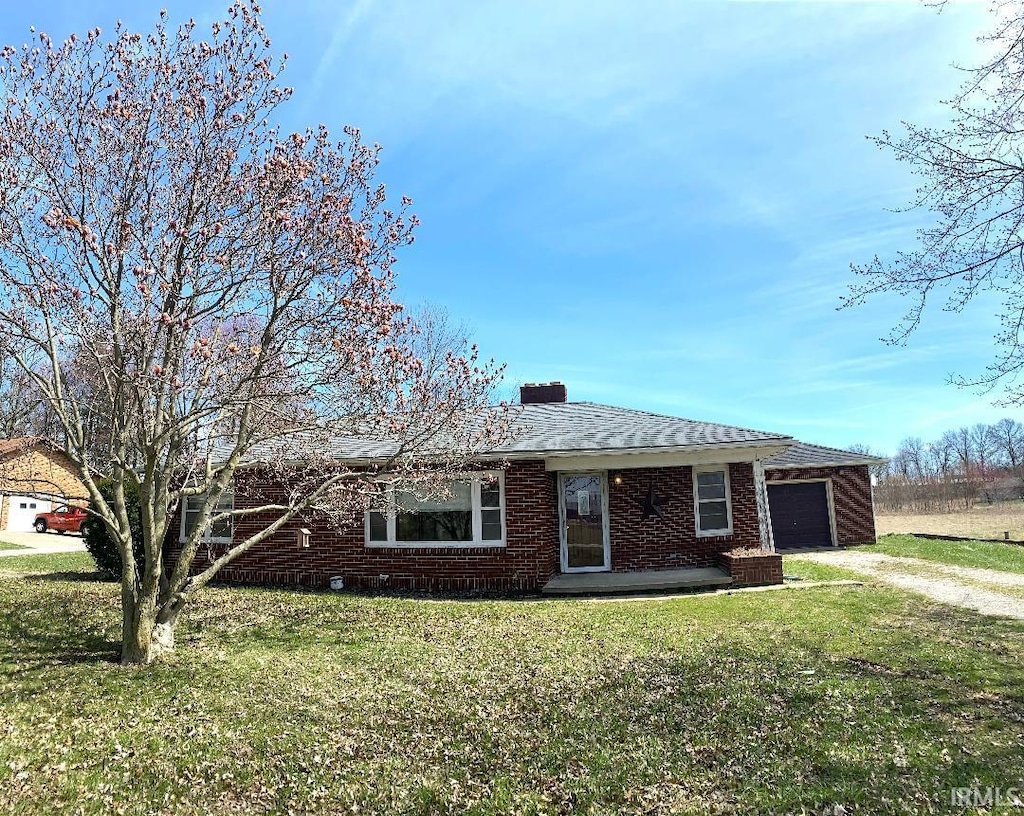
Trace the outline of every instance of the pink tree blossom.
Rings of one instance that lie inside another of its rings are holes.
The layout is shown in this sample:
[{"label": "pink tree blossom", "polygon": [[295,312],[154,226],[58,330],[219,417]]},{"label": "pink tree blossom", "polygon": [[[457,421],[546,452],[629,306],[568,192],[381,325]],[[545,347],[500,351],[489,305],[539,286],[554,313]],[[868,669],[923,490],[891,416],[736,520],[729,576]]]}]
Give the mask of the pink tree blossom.
[{"label": "pink tree blossom", "polygon": [[[285,60],[274,57],[256,6],[238,2],[204,39],[192,21],[170,31],[165,12],[149,35],[119,27],[107,38],[98,28],[58,44],[39,31],[24,46],[0,49],[0,85],[4,98],[0,136],[0,316],[4,352],[19,362],[63,431],[65,452],[77,463],[99,518],[118,543],[122,561],[123,663],[145,663],[170,647],[181,609],[225,565],[299,515],[315,511],[349,519],[379,500],[381,482],[443,491],[443,482],[508,433],[506,411],[486,409],[501,368],[479,360],[477,349],[457,343],[444,348],[394,301],[396,250],[411,242],[416,220],[407,197],[391,208],[384,186],[373,181],[381,147],[364,144],[357,129],[347,128],[339,142],[323,126],[285,135],[271,122],[293,91],[277,83]],[[226,516],[260,518],[260,529],[218,554],[211,567],[190,575],[204,528]],[[181,501],[204,496],[199,522],[173,565],[165,562],[162,544]],[[369,469],[346,466],[334,455],[336,440],[370,436],[387,441],[387,452]],[[123,487],[134,482],[142,498],[145,563],[135,564]],[[228,489],[251,491],[241,509],[218,511],[219,500]],[[95,473],[111,476],[114,501],[102,499]],[[258,492],[270,483],[289,485],[285,495]]]}]

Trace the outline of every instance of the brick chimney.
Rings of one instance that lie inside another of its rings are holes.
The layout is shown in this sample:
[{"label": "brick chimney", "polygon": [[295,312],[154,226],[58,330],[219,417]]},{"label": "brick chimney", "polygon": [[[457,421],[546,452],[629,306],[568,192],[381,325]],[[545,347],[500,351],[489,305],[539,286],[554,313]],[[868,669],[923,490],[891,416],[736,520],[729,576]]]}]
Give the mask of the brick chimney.
[{"label": "brick chimney", "polygon": [[567,390],[565,385],[557,380],[549,383],[525,383],[520,387],[521,404],[558,403],[565,403],[567,399]]}]

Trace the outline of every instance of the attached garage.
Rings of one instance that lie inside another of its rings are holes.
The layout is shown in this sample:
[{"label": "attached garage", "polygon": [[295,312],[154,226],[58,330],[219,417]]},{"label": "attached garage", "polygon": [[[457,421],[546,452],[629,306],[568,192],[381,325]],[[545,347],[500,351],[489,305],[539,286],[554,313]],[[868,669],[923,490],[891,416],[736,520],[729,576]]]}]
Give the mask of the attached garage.
[{"label": "attached garage", "polygon": [[826,480],[812,481],[768,483],[769,511],[776,550],[811,547],[832,546],[835,542],[832,517],[829,484]]},{"label": "attached garage", "polygon": [[13,495],[7,497],[8,507],[5,530],[13,531],[28,532],[33,529],[33,524],[37,514],[51,511],[51,501],[34,497]]},{"label": "attached garage", "polygon": [[859,453],[796,442],[788,450],[764,462],[770,521],[775,548],[782,551],[802,548],[860,544],[875,541],[874,511],[870,468],[887,460]]}]

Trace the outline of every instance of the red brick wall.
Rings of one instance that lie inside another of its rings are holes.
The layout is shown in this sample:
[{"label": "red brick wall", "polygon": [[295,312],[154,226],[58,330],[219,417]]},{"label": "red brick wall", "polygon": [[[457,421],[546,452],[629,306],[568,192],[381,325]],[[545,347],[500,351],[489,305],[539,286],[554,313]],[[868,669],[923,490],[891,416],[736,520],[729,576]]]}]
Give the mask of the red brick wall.
[{"label": "red brick wall", "polygon": [[[229,581],[327,587],[332,576],[342,576],[347,587],[431,590],[537,590],[559,569],[559,519],[556,474],[547,472],[542,461],[512,462],[505,475],[506,519],[506,548],[366,548],[362,521],[338,531],[321,519],[296,520],[219,572],[218,578]],[[695,531],[692,471],[691,466],[613,471],[609,474],[609,519],[613,572],[714,566],[716,553],[738,546],[760,546],[751,464],[734,464],[729,467],[734,533],[729,536],[698,538]],[[665,518],[643,517],[643,504],[651,485],[662,501]],[[236,524],[236,542],[267,523],[268,519],[258,518]],[[310,548],[299,547],[296,533],[301,526],[313,531]],[[177,528],[170,533],[172,555],[177,549]],[[207,562],[202,548],[194,569],[200,569]],[[215,553],[223,552],[225,545],[213,545]],[[244,500],[240,489],[235,504]],[[622,484],[615,484],[614,476],[621,476]]]},{"label": "red brick wall", "polygon": [[809,468],[774,470],[766,470],[767,482],[809,479],[831,478],[837,538],[839,544],[845,545],[876,541],[876,537],[869,467],[861,465],[826,468]]},{"label": "red brick wall", "polygon": [[[339,531],[324,519],[310,518],[292,523],[221,570],[217,578],[229,581],[327,587],[332,576],[342,576],[346,587],[415,589],[433,591],[466,590],[535,590],[544,584],[559,568],[559,537],[555,474],[546,472],[543,461],[511,463],[505,475],[506,547],[457,548],[366,548],[362,520]],[[258,517],[236,524],[235,541],[267,524],[268,519]],[[312,530],[312,544],[307,549],[299,546],[296,533],[302,526]],[[198,571],[206,560],[202,553],[195,566]],[[173,549],[177,549],[177,529],[172,532]],[[239,491],[236,506],[243,500]]]},{"label": "red brick wall", "polygon": [[[734,532],[729,536],[700,538],[696,537],[692,468],[688,466],[612,471],[609,475],[609,511],[612,571],[633,571],[714,566],[716,553],[738,546],[761,546],[751,464],[731,464],[729,470]],[[653,486],[656,495],[663,498],[664,519],[653,516],[643,518],[644,501]],[[621,484],[614,483],[617,476],[623,480]]]},{"label": "red brick wall", "polygon": [[7,495],[0,496],[0,530],[6,530],[9,511],[8,495],[33,495],[39,497],[50,496],[53,502],[53,509],[67,501],[81,505],[87,504],[88,491],[77,474],[74,464],[63,452],[53,449],[44,443],[37,443],[25,450],[17,450],[0,458],[0,491]]},{"label": "red brick wall", "polygon": [[718,555],[717,564],[733,577],[733,587],[748,587],[781,584],[783,580],[782,555],[774,553],[764,553],[755,557],[745,556],[733,556],[727,553]]}]

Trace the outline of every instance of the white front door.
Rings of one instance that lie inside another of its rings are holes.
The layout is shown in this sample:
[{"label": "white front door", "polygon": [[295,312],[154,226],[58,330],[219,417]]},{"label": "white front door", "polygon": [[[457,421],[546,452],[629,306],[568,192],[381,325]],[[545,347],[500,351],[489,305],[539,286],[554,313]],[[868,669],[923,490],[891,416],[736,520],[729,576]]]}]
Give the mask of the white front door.
[{"label": "white front door", "polygon": [[562,473],[559,477],[561,536],[561,567],[563,572],[609,571],[610,567],[610,554],[608,524],[606,473]]},{"label": "white front door", "polygon": [[24,496],[13,496],[8,496],[8,513],[6,529],[12,531],[22,531],[27,532],[32,530],[35,518],[38,513],[50,512],[51,506],[51,501]]}]

